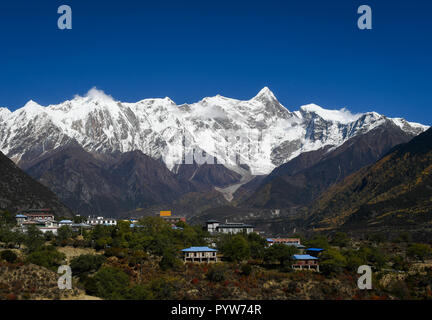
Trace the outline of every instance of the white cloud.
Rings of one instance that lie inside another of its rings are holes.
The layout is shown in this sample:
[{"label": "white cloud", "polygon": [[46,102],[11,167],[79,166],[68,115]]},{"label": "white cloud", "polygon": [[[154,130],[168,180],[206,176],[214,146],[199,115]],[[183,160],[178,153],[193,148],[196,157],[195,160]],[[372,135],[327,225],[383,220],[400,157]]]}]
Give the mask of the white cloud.
[{"label": "white cloud", "polygon": [[345,108],[343,108],[339,110],[331,110],[325,109],[315,104],[311,104],[303,106],[302,105],[301,109],[307,112],[312,112],[317,114],[321,117],[326,120],[335,121],[337,121],[341,123],[345,123],[345,124],[350,122],[355,121],[363,114],[360,113],[354,114]]},{"label": "white cloud", "polygon": [[115,102],[115,100],[112,96],[107,94],[102,90],[100,90],[95,87],[93,87],[86,93],[85,97],[90,99],[92,100],[96,100],[106,102]]}]

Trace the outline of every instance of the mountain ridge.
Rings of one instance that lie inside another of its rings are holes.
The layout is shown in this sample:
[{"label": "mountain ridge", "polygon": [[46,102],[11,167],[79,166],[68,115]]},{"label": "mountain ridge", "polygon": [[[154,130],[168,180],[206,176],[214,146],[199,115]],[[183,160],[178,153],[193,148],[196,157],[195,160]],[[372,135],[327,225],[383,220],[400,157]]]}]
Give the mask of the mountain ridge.
[{"label": "mountain ridge", "polygon": [[408,142],[394,147],[375,163],[362,169],[347,177],[342,181],[328,189],[311,208],[306,219],[306,225],[312,226],[318,229],[329,229],[340,228],[348,230],[364,230],[373,228],[381,231],[393,229],[398,230],[406,230],[412,228],[428,228],[432,222],[430,201],[432,194],[430,186],[432,182],[431,174],[432,162],[432,129],[428,130]]},{"label": "mountain ridge", "polygon": [[[240,100],[217,96],[204,98],[196,103],[177,105],[170,98],[146,99],[133,103],[117,101],[102,91],[92,88],[85,97],[77,96],[60,104],[44,107],[31,100],[25,106],[12,112],[0,111],[0,150],[16,163],[30,160],[73,140],[77,141],[86,151],[100,153],[124,152],[138,150],[155,159],[160,159],[173,171],[193,149],[199,149],[215,157],[226,167],[235,171],[239,168],[239,157],[233,157],[233,153],[239,155],[242,163],[249,168],[250,174],[257,175],[268,174],[276,167],[294,158],[301,153],[319,149],[325,146],[337,146],[357,135],[362,134],[390,120],[407,132],[418,134],[429,127],[409,122],[399,118],[391,119],[373,112],[353,115],[346,109],[336,110],[327,110],[316,105],[307,105],[292,113],[279,102],[269,88],[265,87],[254,97],[249,100]],[[185,140],[190,142],[187,146]]]},{"label": "mountain ridge", "polygon": [[52,209],[57,216],[73,217],[73,212],[61,202],[55,194],[47,187],[38,182],[33,179],[19,168],[8,158],[0,152],[0,210],[8,210],[12,212],[17,212],[24,209],[35,209],[48,208]]}]

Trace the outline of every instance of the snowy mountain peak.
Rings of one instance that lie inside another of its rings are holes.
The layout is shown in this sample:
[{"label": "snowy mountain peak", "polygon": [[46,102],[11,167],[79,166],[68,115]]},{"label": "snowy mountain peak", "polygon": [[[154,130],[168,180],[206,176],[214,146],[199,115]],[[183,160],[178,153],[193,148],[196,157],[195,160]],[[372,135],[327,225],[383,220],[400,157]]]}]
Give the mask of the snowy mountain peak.
[{"label": "snowy mountain peak", "polygon": [[32,100],[30,100],[22,107],[26,109],[31,108],[38,108],[43,106],[40,105],[36,102]]},{"label": "snowy mountain peak", "polygon": [[[252,174],[267,174],[277,166],[286,162],[304,152],[315,150],[325,146],[338,146],[354,136],[362,134],[391,121],[404,131],[414,136],[426,130],[427,126],[411,123],[403,119],[390,119],[376,113],[353,114],[346,109],[328,110],[314,104],[302,106],[298,111],[291,112],[281,105],[269,88],[265,87],[251,100],[239,100],[216,95],[192,104],[177,105],[170,98],[146,99],[134,103],[120,102],[97,88],[90,89],[87,94],[59,104],[44,107],[31,100],[24,107],[13,112],[0,108],[0,150],[10,158],[19,161],[40,156],[49,151],[58,148],[72,140],[76,141],[87,151],[100,153],[123,152],[138,150],[151,157],[163,160],[169,169],[173,170],[191,150],[203,150],[230,169],[245,172],[240,166],[247,166]],[[241,163],[232,155],[233,151],[240,155]],[[184,146],[186,136],[190,143],[189,149]]]},{"label": "snowy mountain peak", "polygon": [[261,101],[264,100],[277,101],[276,97],[275,96],[271,90],[266,86],[258,92],[258,94],[251,100],[257,100]]}]

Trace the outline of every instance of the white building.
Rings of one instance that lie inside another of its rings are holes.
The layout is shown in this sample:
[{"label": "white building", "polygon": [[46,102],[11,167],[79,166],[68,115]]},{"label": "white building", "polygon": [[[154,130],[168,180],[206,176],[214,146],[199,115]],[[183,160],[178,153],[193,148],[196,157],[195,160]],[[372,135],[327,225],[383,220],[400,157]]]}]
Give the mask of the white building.
[{"label": "white building", "polygon": [[71,220],[62,220],[60,221],[59,222],[59,226],[72,226],[73,223],[75,223]]},{"label": "white building", "polygon": [[254,227],[252,225],[241,223],[219,223],[219,222],[215,220],[211,220],[206,223],[207,227],[207,231],[211,233],[218,233],[231,234],[244,233],[248,234],[254,231]]},{"label": "white building", "polygon": [[216,228],[218,227],[220,223],[218,221],[214,220],[210,220],[206,222],[207,231],[211,233],[212,233],[216,232]]},{"label": "white building", "polygon": [[111,218],[107,218],[99,216],[100,217],[91,217],[89,216],[86,223],[90,225],[96,226],[97,225],[103,225],[112,226],[117,225],[117,221],[115,219]]},{"label": "white building", "polygon": [[184,262],[197,262],[201,263],[204,262],[208,263],[213,262],[217,262],[217,251],[218,250],[207,247],[192,247],[184,249],[182,251],[184,255]]}]

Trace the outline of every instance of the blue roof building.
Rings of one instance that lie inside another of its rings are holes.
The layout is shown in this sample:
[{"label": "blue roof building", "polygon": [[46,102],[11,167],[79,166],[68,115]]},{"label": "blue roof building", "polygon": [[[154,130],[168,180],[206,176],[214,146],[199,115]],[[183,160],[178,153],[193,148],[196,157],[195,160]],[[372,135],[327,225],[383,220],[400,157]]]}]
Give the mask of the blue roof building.
[{"label": "blue roof building", "polygon": [[292,257],[296,260],[317,260],[319,259],[315,257],[307,254],[303,255],[305,254],[301,255],[295,255]]},{"label": "blue roof building", "polygon": [[73,224],[73,221],[69,220],[62,220],[58,222],[60,223],[58,224]]},{"label": "blue roof building", "polygon": [[219,250],[217,250],[212,248],[206,247],[202,246],[204,247],[191,247],[181,250],[184,252],[215,252]]},{"label": "blue roof building", "polygon": [[317,257],[323,250],[324,252],[324,249],[320,248],[308,248],[307,250],[306,248],[306,253],[313,256]]},{"label": "blue roof building", "polygon": [[182,250],[182,251],[184,255],[184,262],[196,262],[201,263],[203,262],[208,263],[213,262],[217,262],[217,252],[218,250],[212,248],[206,247],[190,247],[188,248]]},{"label": "blue roof building", "polygon": [[292,268],[295,270],[304,270],[302,269],[310,270],[314,270],[318,272],[319,272],[319,269],[318,258],[310,255],[308,254],[300,254],[298,255],[293,255],[293,259],[296,261],[292,264]]}]

